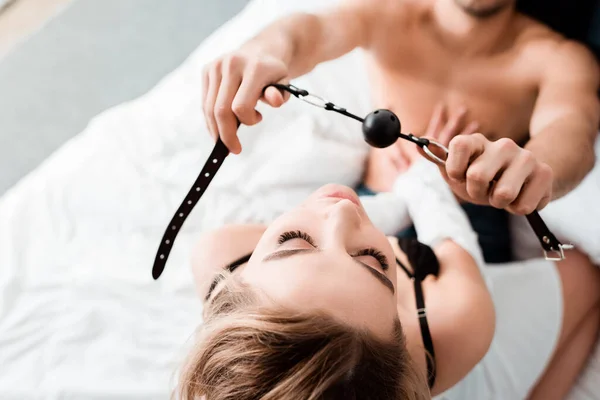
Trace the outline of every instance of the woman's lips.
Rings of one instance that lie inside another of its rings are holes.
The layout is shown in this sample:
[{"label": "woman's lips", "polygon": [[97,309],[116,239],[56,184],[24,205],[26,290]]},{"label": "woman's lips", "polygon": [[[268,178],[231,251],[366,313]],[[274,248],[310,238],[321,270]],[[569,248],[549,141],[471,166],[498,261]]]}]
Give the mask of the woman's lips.
[{"label": "woman's lips", "polygon": [[336,191],[325,195],[324,197],[328,198],[345,199],[350,201],[355,204],[355,205],[360,207],[361,205],[358,196],[354,193],[349,190],[350,191]]}]

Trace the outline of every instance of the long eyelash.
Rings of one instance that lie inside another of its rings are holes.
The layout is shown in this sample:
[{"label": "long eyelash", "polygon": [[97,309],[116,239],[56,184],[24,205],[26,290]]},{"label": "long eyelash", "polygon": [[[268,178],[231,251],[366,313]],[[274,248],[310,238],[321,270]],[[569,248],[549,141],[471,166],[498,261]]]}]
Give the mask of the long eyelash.
[{"label": "long eyelash", "polygon": [[381,252],[380,251],[373,248],[368,248],[360,251],[355,255],[360,256],[371,256],[375,258],[381,265],[384,271],[388,269],[389,267],[388,260],[387,262],[387,257]]},{"label": "long eyelash", "polygon": [[280,245],[286,242],[287,241],[294,239],[301,239],[309,243],[311,246],[316,247],[316,245],[314,241],[311,236],[306,233],[299,230],[295,230],[297,231],[291,231],[285,232],[279,236],[278,242]]}]

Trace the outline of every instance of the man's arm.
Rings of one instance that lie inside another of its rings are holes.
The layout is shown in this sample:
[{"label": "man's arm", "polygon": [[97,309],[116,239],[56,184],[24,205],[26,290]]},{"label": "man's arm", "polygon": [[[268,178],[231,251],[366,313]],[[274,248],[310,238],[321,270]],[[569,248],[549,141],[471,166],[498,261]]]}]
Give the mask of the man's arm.
[{"label": "man's arm", "polygon": [[309,73],[317,64],[338,58],[358,47],[367,47],[371,36],[371,27],[375,8],[366,0],[344,0],[334,8],[321,13],[314,14],[310,13],[295,14],[276,21],[243,46],[243,49],[270,55],[282,60],[288,66],[289,78],[293,78]]},{"label": "man's arm", "polygon": [[575,188],[593,167],[595,161],[594,144],[600,121],[600,107],[597,95],[599,83],[599,64],[584,46],[571,42],[562,42],[546,63],[547,67],[543,74],[538,97],[530,125],[530,133],[532,138],[525,148],[531,151],[537,159],[551,167],[554,177],[552,198],[557,199]]},{"label": "man's arm", "polygon": [[215,140],[219,137],[231,152],[237,154],[241,151],[241,145],[237,136],[237,130],[239,123],[250,126],[259,123],[262,119],[261,115],[255,108],[260,98],[273,107],[280,107],[289,96],[272,87],[264,88],[271,83],[284,82],[311,71],[317,64],[340,57],[357,47],[367,47],[371,36],[371,29],[374,25],[373,13],[380,8],[373,7],[369,0],[345,0],[329,11],[317,14],[295,14],[276,21],[240,48],[214,61],[205,68],[203,83],[203,109],[208,129]]}]

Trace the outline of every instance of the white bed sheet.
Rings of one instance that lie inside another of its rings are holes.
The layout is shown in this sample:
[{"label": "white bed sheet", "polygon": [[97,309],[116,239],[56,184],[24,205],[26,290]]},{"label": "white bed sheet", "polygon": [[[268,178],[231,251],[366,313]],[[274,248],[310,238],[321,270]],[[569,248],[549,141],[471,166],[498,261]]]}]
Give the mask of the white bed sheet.
[{"label": "white bed sheet", "polygon": [[[282,110],[264,110],[265,122],[256,128],[242,128],[243,155],[229,157],[205,198],[189,218],[176,242],[165,273],[159,281],[152,281],[150,271],[156,249],[166,223],[189,188],[212,146],[204,128],[200,102],[202,65],[215,56],[239,45],[272,19],[293,9],[321,7],[324,2],[285,2],[270,0],[254,0],[243,12],[213,35],[180,67],[142,98],[114,108],[96,117],[88,127],[0,199],[0,399],[166,399],[170,394],[176,367],[185,353],[193,330],[201,321],[201,307],[193,292],[188,257],[195,238],[202,231],[226,222],[267,221],[300,201],[317,186],[334,181],[352,185],[359,180],[366,149],[354,122],[291,100]],[[369,111],[368,87],[360,63],[360,53],[356,52],[327,64],[295,82],[359,113]],[[578,388],[576,400],[592,399],[600,389],[600,351]]]}]

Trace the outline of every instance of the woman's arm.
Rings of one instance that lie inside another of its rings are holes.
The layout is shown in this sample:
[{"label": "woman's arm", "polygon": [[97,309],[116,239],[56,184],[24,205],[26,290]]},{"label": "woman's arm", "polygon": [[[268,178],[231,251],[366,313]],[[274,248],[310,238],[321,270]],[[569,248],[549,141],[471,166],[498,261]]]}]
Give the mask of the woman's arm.
[{"label": "woman's arm", "polygon": [[206,296],[209,288],[215,276],[229,264],[253,252],[255,247],[266,229],[265,225],[247,225],[228,225],[216,230],[201,235],[192,253],[191,265],[197,293],[203,300]]},{"label": "woman's arm", "polygon": [[406,203],[420,241],[432,247],[440,263],[440,270],[437,278],[429,278],[424,281],[425,302],[436,355],[437,377],[433,392],[435,394],[445,391],[462,379],[481,359],[487,352],[494,334],[495,326],[495,313],[491,297],[481,272],[483,265],[483,259],[476,236],[467,217],[435,165],[424,160],[420,160],[395,182],[394,190]]},{"label": "woman's arm", "polygon": [[495,332],[495,313],[492,299],[479,268],[469,253],[451,240],[446,240],[433,248],[440,264],[440,272],[439,277],[423,284],[426,295],[426,306],[436,354],[437,378],[432,394],[438,394],[450,388],[464,378],[487,353]]}]

